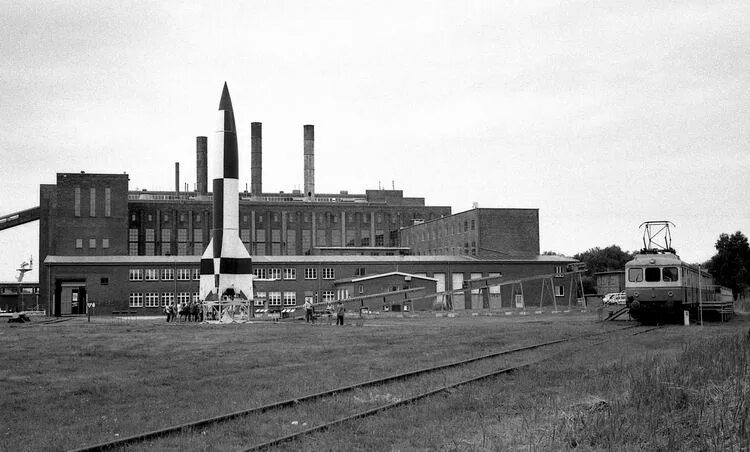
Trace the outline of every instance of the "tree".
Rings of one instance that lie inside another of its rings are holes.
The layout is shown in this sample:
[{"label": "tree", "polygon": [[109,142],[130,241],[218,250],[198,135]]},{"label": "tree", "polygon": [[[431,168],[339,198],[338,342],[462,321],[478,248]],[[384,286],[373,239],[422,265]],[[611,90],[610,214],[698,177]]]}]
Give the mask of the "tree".
[{"label": "tree", "polygon": [[602,249],[598,247],[592,248],[582,253],[574,255],[574,258],[586,264],[587,271],[585,275],[582,279],[585,293],[591,293],[595,292],[595,284],[593,274],[598,272],[624,270],[625,263],[633,259],[634,254],[629,252],[623,251],[618,245],[612,245]]},{"label": "tree", "polygon": [[750,246],[747,238],[739,230],[731,236],[725,233],[721,234],[715,245],[717,252],[706,264],[707,269],[714,277],[717,284],[731,288],[735,297],[745,292],[750,286]]},{"label": "tree", "polygon": [[634,254],[629,252],[623,251],[618,245],[612,245],[602,249],[598,247],[592,248],[582,253],[574,255],[574,258],[586,264],[589,275],[597,272],[621,270],[624,270],[625,263],[633,259]]}]

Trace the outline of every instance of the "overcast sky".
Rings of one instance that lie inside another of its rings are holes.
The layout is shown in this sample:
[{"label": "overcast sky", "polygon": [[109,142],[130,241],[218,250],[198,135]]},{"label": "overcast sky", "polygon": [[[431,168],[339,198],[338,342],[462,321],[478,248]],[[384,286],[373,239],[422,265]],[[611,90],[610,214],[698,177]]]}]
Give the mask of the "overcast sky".
[{"label": "overcast sky", "polygon": [[[473,206],[539,208],[541,248],[568,255],[614,244],[630,251],[641,248],[641,222],[648,220],[674,221],[673,244],[683,258],[694,263],[711,258],[720,233],[750,232],[750,31],[749,1],[428,1],[316,2],[312,1],[138,2],[45,2],[0,0],[0,156],[0,215],[39,205],[39,184],[54,183],[57,172],[129,173],[130,189],[173,190],[175,161],[180,162],[182,183],[195,184],[195,136],[212,136],[222,85],[228,81],[238,127],[242,187],[250,183],[250,121],[263,122],[263,187],[266,192],[290,191],[303,183],[303,124],[315,124],[315,191],[360,193],[382,185],[460,212]],[[14,278],[19,262],[39,252],[37,222],[0,232],[0,281]]]}]

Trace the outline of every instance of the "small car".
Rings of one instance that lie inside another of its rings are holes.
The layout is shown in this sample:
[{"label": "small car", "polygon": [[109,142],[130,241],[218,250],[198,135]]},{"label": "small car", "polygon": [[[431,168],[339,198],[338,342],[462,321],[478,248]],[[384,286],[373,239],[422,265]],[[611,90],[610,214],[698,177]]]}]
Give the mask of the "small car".
[{"label": "small car", "polygon": [[626,297],[625,292],[620,292],[618,293],[611,293],[607,294],[603,297],[602,301],[604,305],[620,304],[622,305],[626,304]]}]

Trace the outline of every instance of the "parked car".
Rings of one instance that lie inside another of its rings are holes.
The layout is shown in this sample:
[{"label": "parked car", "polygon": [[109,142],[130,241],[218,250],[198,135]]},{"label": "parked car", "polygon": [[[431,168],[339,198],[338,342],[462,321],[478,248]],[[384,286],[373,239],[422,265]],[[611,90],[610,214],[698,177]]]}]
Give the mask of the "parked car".
[{"label": "parked car", "polygon": [[604,305],[610,305],[615,304],[622,305],[626,304],[626,297],[625,292],[621,292],[617,293],[611,293],[607,294],[603,297],[602,301]]}]

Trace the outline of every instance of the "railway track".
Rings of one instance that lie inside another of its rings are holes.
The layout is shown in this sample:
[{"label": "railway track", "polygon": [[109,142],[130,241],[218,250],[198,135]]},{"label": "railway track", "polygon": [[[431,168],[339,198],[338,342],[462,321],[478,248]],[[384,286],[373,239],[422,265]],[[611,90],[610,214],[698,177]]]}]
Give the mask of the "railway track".
[{"label": "railway track", "polygon": [[[638,329],[637,334],[642,334],[659,328],[647,328],[636,326],[622,328],[493,352],[476,357],[370,380],[356,384],[285,400],[253,408],[155,430],[111,441],[73,449],[78,452],[123,449],[134,446],[140,449],[163,449],[171,446],[178,450],[201,442],[213,444],[212,437],[221,438],[243,436],[242,442],[247,443],[247,437],[257,442],[247,451],[266,449],[312,433],[323,431],[340,424],[349,422],[417,401],[470,383],[505,374],[542,361],[551,357],[539,352],[576,341],[594,341],[589,346],[599,345],[602,336],[617,334],[627,330]],[[304,419],[321,419],[314,425],[308,426]],[[302,421],[288,421],[295,418]]]}]

